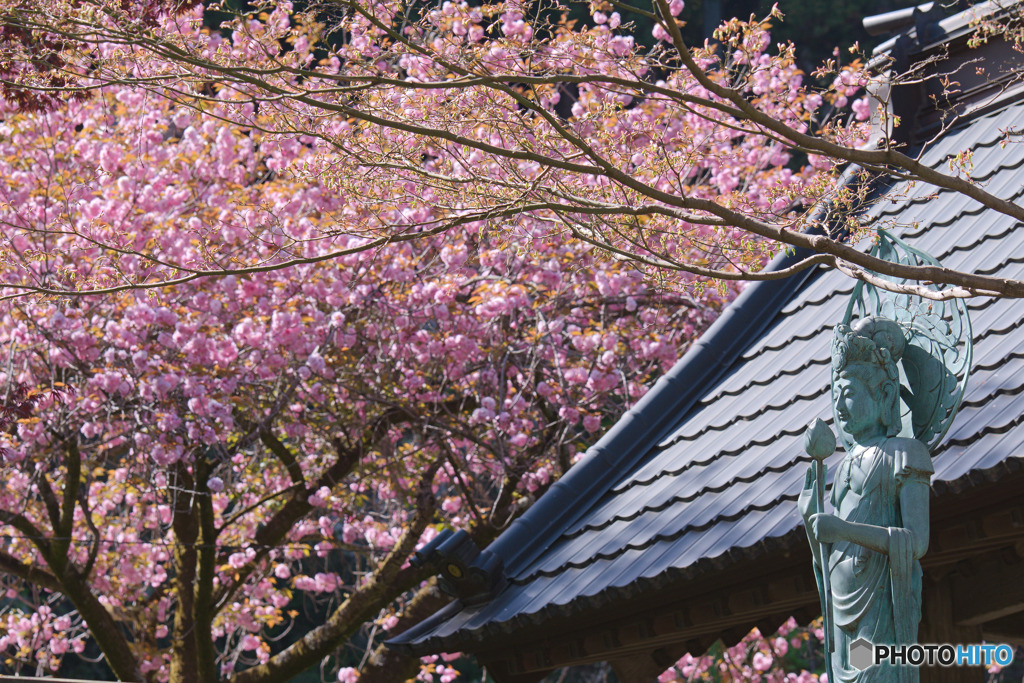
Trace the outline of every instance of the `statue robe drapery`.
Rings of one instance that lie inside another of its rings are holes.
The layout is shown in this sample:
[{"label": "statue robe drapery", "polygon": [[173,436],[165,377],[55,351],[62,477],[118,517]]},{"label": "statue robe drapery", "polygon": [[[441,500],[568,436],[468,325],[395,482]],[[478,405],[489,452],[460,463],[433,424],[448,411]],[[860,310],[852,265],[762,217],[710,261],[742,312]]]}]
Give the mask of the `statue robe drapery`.
[{"label": "statue robe drapery", "polygon": [[915,643],[920,619],[921,566],[913,556],[912,533],[904,527],[900,507],[900,490],[910,481],[928,483],[934,470],[926,447],[919,441],[902,438],[888,438],[872,446],[855,448],[840,464],[833,483],[831,501],[838,516],[850,522],[889,528],[889,554],[881,553],[848,541],[833,542],[828,560],[833,598],[834,638],[833,670],[837,680],[846,683],[869,683],[885,681],[913,682],[918,680],[917,668],[877,666],[860,671],[850,666],[848,659],[849,644],[862,637],[873,643]]}]

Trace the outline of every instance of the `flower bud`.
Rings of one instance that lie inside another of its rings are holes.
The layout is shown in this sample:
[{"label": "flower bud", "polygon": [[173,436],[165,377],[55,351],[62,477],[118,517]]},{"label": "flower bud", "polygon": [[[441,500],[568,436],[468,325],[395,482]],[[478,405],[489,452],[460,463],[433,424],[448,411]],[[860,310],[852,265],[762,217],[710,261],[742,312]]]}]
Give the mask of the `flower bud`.
[{"label": "flower bud", "polygon": [[835,451],[836,445],[836,439],[834,434],[830,427],[821,419],[817,418],[814,422],[810,424],[804,434],[804,449],[814,460],[822,460]]}]

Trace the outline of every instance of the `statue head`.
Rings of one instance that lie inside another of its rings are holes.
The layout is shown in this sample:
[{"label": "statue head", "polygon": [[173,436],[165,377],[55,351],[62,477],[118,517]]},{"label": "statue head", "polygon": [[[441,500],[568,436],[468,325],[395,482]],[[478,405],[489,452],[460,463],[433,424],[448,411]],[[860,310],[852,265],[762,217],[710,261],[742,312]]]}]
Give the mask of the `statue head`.
[{"label": "statue head", "polygon": [[835,329],[832,347],[833,384],[837,425],[858,442],[878,436],[895,436],[902,430],[899,402],[899,363],[906,345],[906,338],[900,325],[889,319],[881,317],[861,318],[851,326],[840,324]]}]

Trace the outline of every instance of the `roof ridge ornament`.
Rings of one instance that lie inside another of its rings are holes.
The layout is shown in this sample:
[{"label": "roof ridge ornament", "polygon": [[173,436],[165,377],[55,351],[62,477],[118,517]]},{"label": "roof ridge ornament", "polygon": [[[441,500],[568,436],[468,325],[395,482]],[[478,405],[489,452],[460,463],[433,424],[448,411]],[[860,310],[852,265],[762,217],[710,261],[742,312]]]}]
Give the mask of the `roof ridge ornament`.
[{"label": "roof ridge ornament", "polygon": [[503,590],[507,583],[501,558],[488,550],[481,551],[467,532],[462,529],[454,531],[450,528],[446,528],[415,553],[409,564],[415,567],[426,567],[438,573],[438,585],[446,593],[461,600],[463,605],[471,606],[482,604],[490,600]]},{"label": "roof ridge ornament", "polygon": [[921,17],[926,17],[932,19],[941,18],[944,14],[939,3],[932,2],[927,3],[864,17],[861,22],[868,35],[875,36],[902,31],[911,27],[917,27],[921,22]]}]

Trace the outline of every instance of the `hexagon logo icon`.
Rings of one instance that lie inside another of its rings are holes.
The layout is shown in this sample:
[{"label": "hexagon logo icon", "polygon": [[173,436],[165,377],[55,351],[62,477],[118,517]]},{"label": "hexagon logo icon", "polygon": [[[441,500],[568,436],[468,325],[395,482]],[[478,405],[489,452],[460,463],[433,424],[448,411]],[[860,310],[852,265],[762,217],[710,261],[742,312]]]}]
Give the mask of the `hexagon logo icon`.
[{"label": "hexagon logo icon", "polygon": [[862,671],[874,665],[873,646],[869,641],[863,638],[859,638],[850,644],[849,649],[849,661],[851,665],[857,669]]}]

